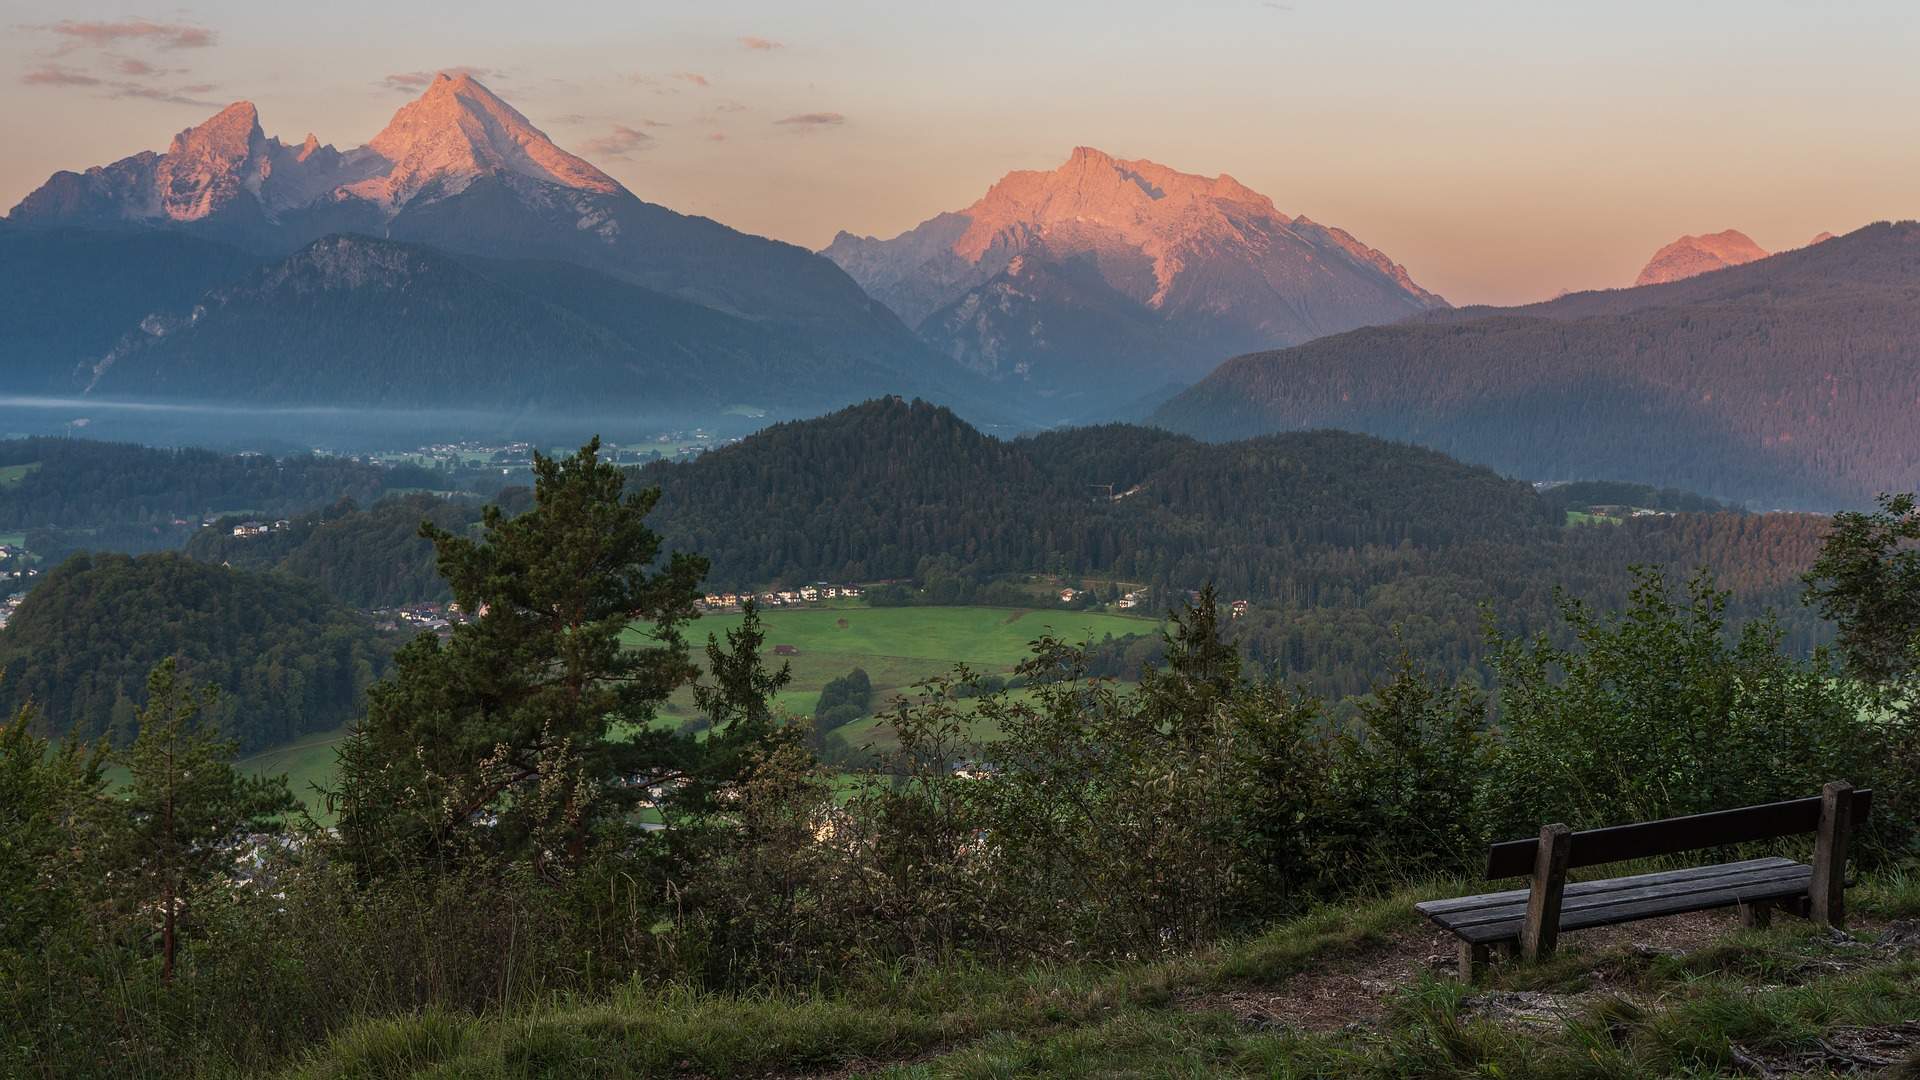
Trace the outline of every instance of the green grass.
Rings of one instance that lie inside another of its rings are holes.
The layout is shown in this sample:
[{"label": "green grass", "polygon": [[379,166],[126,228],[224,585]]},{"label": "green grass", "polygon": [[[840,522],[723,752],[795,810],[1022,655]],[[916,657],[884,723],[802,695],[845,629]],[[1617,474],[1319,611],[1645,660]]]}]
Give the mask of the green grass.
[{"label": "green grass", "polygon": [[[1219,1076],[1396,1078],[1403,1077],[1730,1077],[1746,1075],[1738,1057],[1811,1051],[1842,1028],[1889,1026],[1920,1015],[1920,960],[1835,941],[1798,920],[1784,918],[1770,931],[1733,930],[1683,956],[1625,948],[1584,950],[1575,934],[1546,965],[1497,966],[1488,984],[1467,987],[1446,974],[1421,971],[1420,945],[1395,938],[1416,925],[1412,902],[1455,890],[1457,881],[1320,908],[1244,940],[1169,958],[1124,963],[880,970],[840,992],[720,994],[638,983],[596,1000],[563,999],[483,1018],[432,1012],[353,1025],[302,1057],[285,1075],[296,1080],[360,1077],[639,1077],[754,1075],[938,1078]],[[1337,995],[1368,992],[1336,983],[1291,1000],[1295,977],[1350,971],[1392,950],[1414,950],[1410,974],[1387,986],[1380,1005],[1342,1026]],[[1484,1003],[1516,991],[1547,995],[1562,1015],[1530,1021],[1491,1015]],[[1222,992],[1265,999],[1281,1010],[1270,1023],[1245,1023]],[[1314,1031],[1295,1025],[1288,1000],[1335,1009]],[[1919,1058],[1885,1076],[1918,1077]]]},{"label": "green grass", "polygon": [[1570,509],[1566,511],[1566,525],[1570,526],[1584,524],[1620,524],[1623,519],[1609,515],[1595,514],[1590,512]]},{"label": "green grass", "polygon": [[21,464],[0,466],[0,488],[11,487],[19,484],[25,476],[39,469],[41,463],[35,462]]},{"label": "green grass", "polygon": [[[950,672],[960,662],[985,673],[1007,673],[1029,654],[1029,642],[1047,632],[1075,642],[1156,631],[1160,623],[1150,618],[1054,610],[981,607],[924,607],[872,608],[855,604],[762,612],[768,662],[789,664],[793,679],[775,703],[794,715],[810,715],[825,684],[860,666],[872,681],[876,709],[899,695],[911,695],[915,683]],[[687,631],[696,653],[708,634],[722,637],[741,623],[741,614],[704,616]],[[890,732],[870,717],[847,729],[850,743],[884,748],[891,743]],[[682,689],[666,705],[666,722],[675,723],[691,714],[691,691]],[[779,656],[773,652],[777,645],[794,645],[797,655]],[[628,637],[636,645],[645,639],[635,630]]]},{"label": "green grass", "polygon": [[15,532],[13,533],[0,533],[0,544],[19,547],[24,547],[25,543],[25,533]]},{"label": "green grass", "polygon": [[[910,695],[917,682],[948,672],[961,661],[983,671],[1007,672],[1027,654],[1027,642],[1047,630],[1072,640],[1154,631],[1158,625],[1153,619],[1058,611],[970,607],[869,608],[855,603],[842,606],[765,612],[769,661],[789,661],[794,678],[775,704],[796,716],[811,715],[824,684],[859,666],[868,672],[877,710],[898,695]],[[341,729],[310,735],[237,761],[235,767],[248,772],[288,774],[291,790],[321,824],[333,823],[313,785],[329,786],[335,774],[335,751],[345,732]],[[896,744],[889,726],[870,716],[846,728],[847,742],[885,752]],[[739,625],[740,614],[703,617],[688,633],[696,661],[705,659],[699,647],[708,633],[722,636]],[[692,715],[692,692],[684,687],[668,701],[657,724],[673,728]],[[774,644],[795,644],[800,654],[790,657],[772,656]],[[643,639],[640,631],[631,631],[627,640],[638,645]],[[993,738],[995,732],[981,728],[974,737]]]},{"label": "green grass", "polygon": [[333,820],[314,784],[330,786],[336,773],[336,755],[338,744],[347,736],[346,728],[312,734],[290,743],[235,761],[235,768],[243,772],[271,775],[286,773],[292,793],[307,807],[309,813],[321,824],[331,825]]},{"label": "green grass", "polygon": [[[336,773],[336,748],[347,732],[344,728],[310,734],[295,741],[234,760],[233,767],[242,774],[287,775],[290,789],[317,822],[326,825],[334,824],[334,816],[326,810],[323,799],[313,788],[313,784],[330,785]],[[118,791],[128,784],[131,776],[123,766],[116,765],[107,769],[105,774],[110,791]]]}]

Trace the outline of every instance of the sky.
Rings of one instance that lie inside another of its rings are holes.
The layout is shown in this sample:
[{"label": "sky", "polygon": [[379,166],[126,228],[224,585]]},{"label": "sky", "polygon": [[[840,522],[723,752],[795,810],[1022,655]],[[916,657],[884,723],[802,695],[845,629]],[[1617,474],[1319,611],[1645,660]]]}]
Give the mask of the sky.
[{"label": "sky", "polygon": [[1057,167],[1078,144],[1206,175],[1228,173],[1293,213],[1347,229],[1455,303],[1519,303],[1574,289],[1626,285],[1656,248],[1682,234],[1740,228],[1770,251],[1920,210],[1920,3],[1673,0],[1610,3],[1299,0],[937,2],[933,0],[329,1],[205,0],[184,6],[99,0],[0,0],[0,206],[10,207],[57,169],[80,169],[153,148],[235,99],[255,102],[267,133],[297,142],[309,131],[343,149],[369,140],[435,69],[468,68],[562,146],[590,159],[646,200],[816,249],[842,230],[890,237],[941,211],[964,208],[1010,169]]}]

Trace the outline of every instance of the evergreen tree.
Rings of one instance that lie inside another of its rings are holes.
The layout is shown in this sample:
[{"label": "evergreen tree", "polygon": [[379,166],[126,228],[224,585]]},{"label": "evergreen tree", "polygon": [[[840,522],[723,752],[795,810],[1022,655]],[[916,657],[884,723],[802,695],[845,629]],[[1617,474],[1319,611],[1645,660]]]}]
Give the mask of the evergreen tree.
[{"label": "evergreen tree", "polygon": [[476,851],[528,862],[543,876],[555,877],[582,862],[598,829],[612,827],[651,787],[687,780],[690,736],[652,728],[656,707],[695,673],[679,628],[695,615],[696,588],[707,569],[703,559],[675,554],[656,570],[662,543],[644,522],[658,491],[625,492],[622,470],[600,459],[597,437],[565,460],[536,456],[534,508],[510,519],[499,506],[487,507],[478,541],[425,522],[420,532],[434,544],[438,565],[461,609],[478,617],[456,628],[447,642],[424,635],[397,654],[393,675],[370,692],[367,715],[343,746],[339,789],[340,827],[352,859],[365,871],[456,860]]},{"label": "evergreen tree", "polygon": [[214,687],[198,689],[179,677],[172,659],[157,664],[148,680],[148,701],[138,715],[138,736],[118,760],[130,773],[119,839],[122,863],[131,870],[128,900],[135,911],[157,905],[161,919],[161,980],[170,982],[175,968],[179,927],[196,886],[212,880],[222,863],[232,857],[223,844],[243,834],[270,829],[276,817],[297,807],[284,777],[245,777],[231,767],[235,746],[199,722],[202,713],[218,700]]}]

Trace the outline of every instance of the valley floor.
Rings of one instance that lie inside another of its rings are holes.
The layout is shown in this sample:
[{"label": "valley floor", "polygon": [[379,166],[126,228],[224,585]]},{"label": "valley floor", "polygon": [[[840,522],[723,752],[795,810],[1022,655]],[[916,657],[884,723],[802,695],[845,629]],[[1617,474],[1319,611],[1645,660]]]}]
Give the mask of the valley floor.
[{"label": "valley floor", "polygon": [[1568,936],[1554,960],[1535,966],[1496,967],[1483,985],[1464,986],[1451,974],[1452,944],[1412,914],[1413,901],[1450,892],[1461,882],[1443,883],[1304,915],[1247,941],[1157,962],[996,970],[973,969],[884,973],[842,993],[738,997],[634,986],[601,1001],[562,1000],[535,1011],[480,1019],[436,1013],[351,1027],[288,1072],[290,1080],[372,1077],[1003,1077],[1036,1076],[1521,1077],[1920,1076],[1920,875],[1891,873],[1863,881],[1852,896],[1858,914],[1848,933],[1821,932],[1787,917],[1767,931],[1742,930],[1728,914],[1687,916]]}]

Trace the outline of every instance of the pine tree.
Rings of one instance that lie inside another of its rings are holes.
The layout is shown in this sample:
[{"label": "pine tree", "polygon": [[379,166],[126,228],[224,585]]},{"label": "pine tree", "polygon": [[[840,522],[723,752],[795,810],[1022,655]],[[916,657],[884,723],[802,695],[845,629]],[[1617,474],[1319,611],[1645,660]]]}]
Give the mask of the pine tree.
[{"label": "pine tree", "polygon": [[706,563],[677,553],[656,570],[662,542],[644,523],[659,491],[625,492],[623,471],[599,459],[597,438],[564,460],[536,455],[534,509],[511,519],[497,506],[488,506],[477,541],[424,522],[420,533],[433,542],[439,567],[462,611],[477,613],[445,642],[425,634],[398,653],[391,677],[370,691],[367,715],[343,746],[337,805],[350,857],[367,873],[414,865],[447,865],[476,854],[527,860],[543,876],[556,877],[583,861],[598,830],[612,828],[649,788],[688,779],[688,735],[654,729],[655,709],[694,673],[680,629],[691,617]]},{"label": "pine tree", "polygon": [[128,899],[136,909],[156,905],[161,917],[161,980],[170,981],[175,970],[179,928],[196,887],[214,879],[221,864],[232,858],[225,844],[245,834],[272,829],[276,817],[296,808],[284,777],[246,777],[231,767],[235,743],[222,739],[199,719],[219,700],[216,688],[196,688],[178,676],[175,660],[167,659],[154,668],[147,683],[148,700],[137,716],[138,732],[131,746],[116,758],[131,775],[122,806],[119,854],[131,873]]}]

